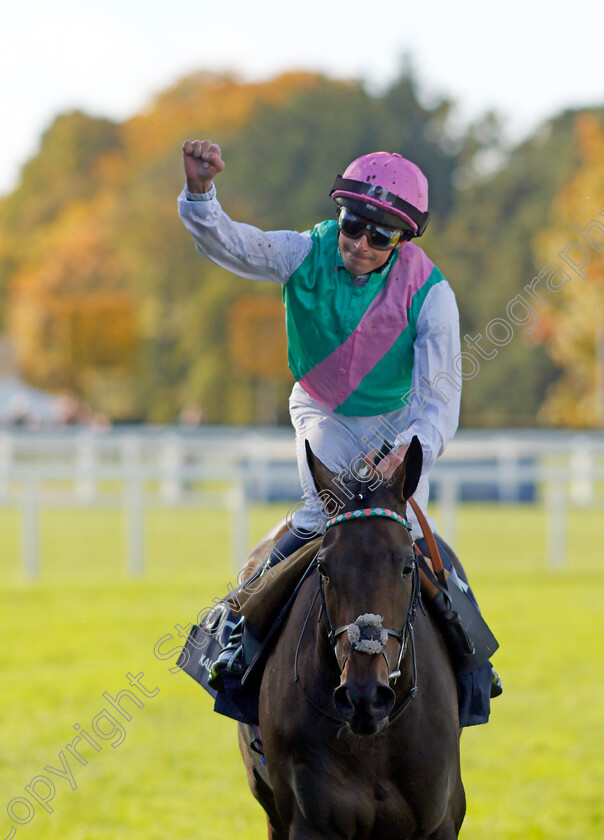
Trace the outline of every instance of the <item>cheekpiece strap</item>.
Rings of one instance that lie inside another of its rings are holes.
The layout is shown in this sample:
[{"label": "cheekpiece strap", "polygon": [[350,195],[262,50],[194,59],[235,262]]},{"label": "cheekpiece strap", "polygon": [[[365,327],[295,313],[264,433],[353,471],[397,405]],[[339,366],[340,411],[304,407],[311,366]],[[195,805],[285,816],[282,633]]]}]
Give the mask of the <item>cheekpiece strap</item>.
[{"label": "cheekpiece strap", "polygon": [[326,524],[326,530],[335,525],[361,518],[380,517],[389,518],[394,520],[410,531],[410,525],[405,518],[391,509],[379,508],[365,508],[346,512],[338,515],[330,519]]}]

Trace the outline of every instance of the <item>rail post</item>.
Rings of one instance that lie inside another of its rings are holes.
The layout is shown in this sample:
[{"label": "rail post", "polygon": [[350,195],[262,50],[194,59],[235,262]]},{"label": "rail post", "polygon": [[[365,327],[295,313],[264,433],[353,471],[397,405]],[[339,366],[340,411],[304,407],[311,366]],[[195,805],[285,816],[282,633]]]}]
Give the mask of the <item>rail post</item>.
[{"label": "rail post", "polygon": [[31,581],[37,579],[40,573],[40,561],[39,557],[40,551],[39,526],[39,489],[35,478],[29,478],[24,481],[22,492],[22,546],[24,566],[24,576],[26,580]]},{"label": "rail post", "polygon": [[169,504],[177,504],[182,498],[183,485],[181,476],[184,459],[183,454],[183,442],[177,434],[168,433],[161,439],[161,455],[162,475],[160,491],[162,499]]},{"label": "rail post", "polygon": [[79,435],[76,446],[76,469],[77,479],[75,487],[75,494],[79,502],[84,503],[90,503],[94,500],[96,493],[96,483],[94,478],[96,462],[96,451],[95,442],[90,432],[86,431]]},{"label": "rail post", "polygon": [[245,479],[238,475],[228,495],[231,518],[231,563],[234,571],[239,571],[248,553],[248,541],[249,535],[247,501],[245,489]]},{"label": "rail post", "polygon": [[10,498],[11,490],[11,469],[13,461],[13,450],[14,452],[13,437],[7,432],[0,433],[0,503],[6,504]]},{"label": "rail post", "polygon": [[453,475],[449,474],[440,482],[440,488],[441,508],[440,512],[441,526],[441,532],[446,541],[455,549],[458,539],[457,512],[459,501],[459,484],[457,480]]},{"label": "rail post", "polygon": [[126,538],[127,566],[129,574],[133,577],[141,577],[144,571],[144,554],[145,550],[144,527],[144,489],[141,465],[142,446],[140,437],[129,435],[123,439],[123,451],[125,471],[126,521]]},{"label": "rail post", "polygon": [[570,472],[571,476],[570,493],[573,504],[581,506],[588,506],[593,500],[594,491],[593,482],[593,455],[590,440],[586,435],[578,435],[571,440],[570,447]]},{"label": "rail post", "polygon": [[563,569],[566,562],[567,536],[567,497],[566,486],[563,479],[556,479],[552,477],[547,488],[547,554],[550,567],[557,570]]}]

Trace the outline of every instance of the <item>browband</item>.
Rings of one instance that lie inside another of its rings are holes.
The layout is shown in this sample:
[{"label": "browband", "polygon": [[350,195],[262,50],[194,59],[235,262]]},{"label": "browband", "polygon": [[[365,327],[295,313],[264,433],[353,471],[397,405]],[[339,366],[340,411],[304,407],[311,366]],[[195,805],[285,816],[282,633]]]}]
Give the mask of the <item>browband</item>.
[{"label": "browband", "polygon": [[360,518],[379,517],[383,517],[392,519],[398,522],[404,527],[408,529],[411,527],[405,518],[391,509],[377,508],[367,508],[363,509],[358,509],[337,515],[326,522],[326,530],[335,525],[345,522]]}]

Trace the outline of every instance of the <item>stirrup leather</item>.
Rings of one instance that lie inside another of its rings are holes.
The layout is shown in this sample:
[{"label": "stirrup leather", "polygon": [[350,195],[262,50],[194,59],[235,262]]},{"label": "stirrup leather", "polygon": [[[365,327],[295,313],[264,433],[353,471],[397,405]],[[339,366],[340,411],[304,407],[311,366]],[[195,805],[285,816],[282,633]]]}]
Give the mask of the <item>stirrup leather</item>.
[{"label": "stirrup leather", "polygon": [[457,574],[446,575],[436,540],[423,513],[412,497],[409,501],[418,520],[429,551],[433,570],[421,555],[419,559],[420,568],[430,585],[431,597],[428,604],[433,610],[445,637],[458,674],[466,674],[476,669],[490,658],[498,648],[499,644],[482,616],[477,605],[467,593],[457,584]]}]

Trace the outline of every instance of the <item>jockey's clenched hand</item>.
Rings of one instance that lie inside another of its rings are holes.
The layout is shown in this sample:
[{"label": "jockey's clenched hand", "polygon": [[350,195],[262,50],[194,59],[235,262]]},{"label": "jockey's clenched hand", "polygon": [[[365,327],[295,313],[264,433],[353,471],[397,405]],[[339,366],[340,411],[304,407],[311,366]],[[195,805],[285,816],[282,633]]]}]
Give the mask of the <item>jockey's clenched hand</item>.
[{"label": "jockey's clenched hand", "polygon": [[203,193],[209,191],[213,180],[217,174],[224,170],[225,164],[222,159],[220,147],[207,140],[185,141],[183,145],[183,161],[189,193]]},{"label": "jockey's clenched hand", "polygon": [[377,449],[372,450],[364,456],[365,462],[385,479],[388,479],[403,461],[409,445],[404,445],[390,452],[385,456],[381,458],[381,451]]}]

